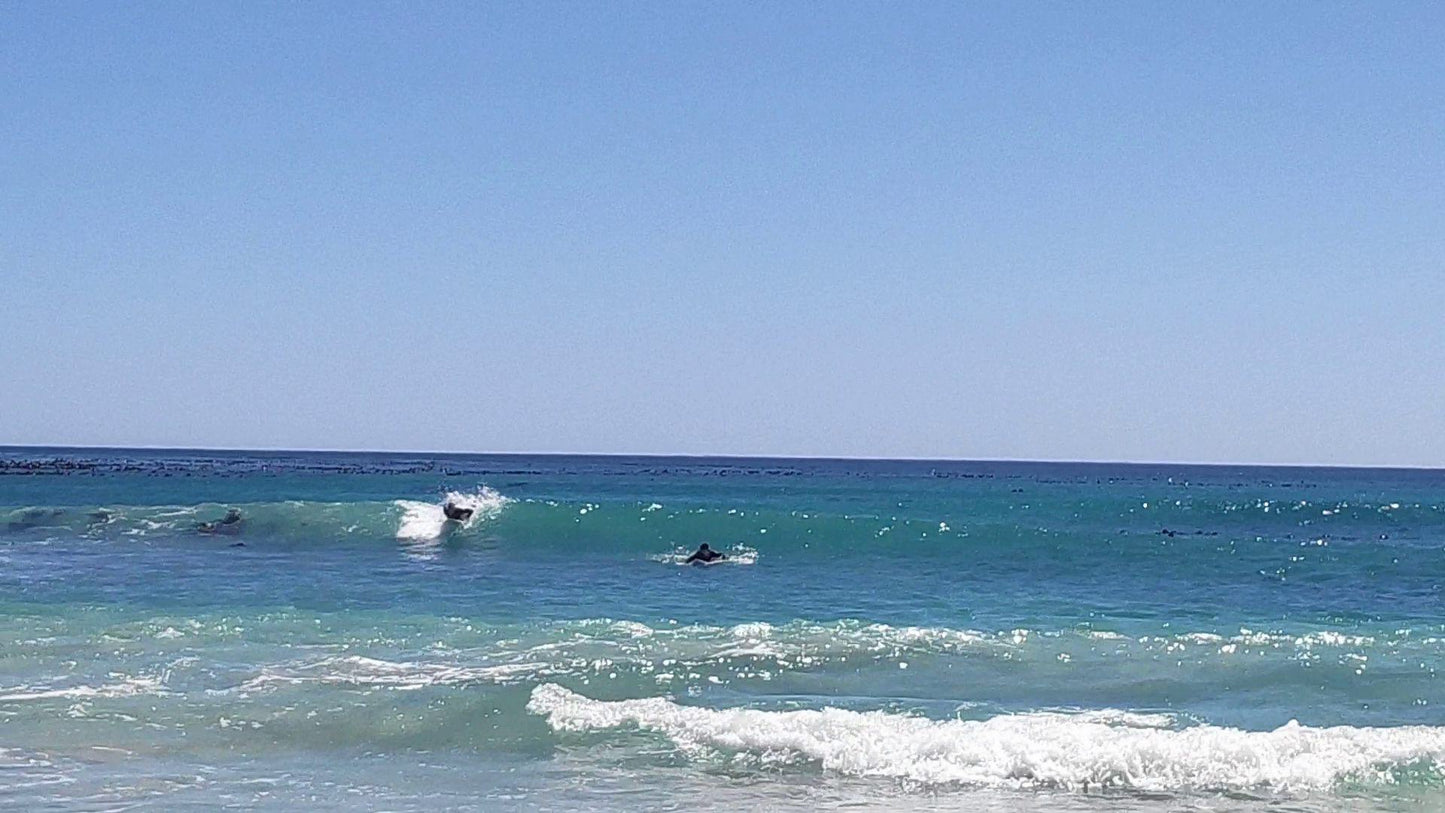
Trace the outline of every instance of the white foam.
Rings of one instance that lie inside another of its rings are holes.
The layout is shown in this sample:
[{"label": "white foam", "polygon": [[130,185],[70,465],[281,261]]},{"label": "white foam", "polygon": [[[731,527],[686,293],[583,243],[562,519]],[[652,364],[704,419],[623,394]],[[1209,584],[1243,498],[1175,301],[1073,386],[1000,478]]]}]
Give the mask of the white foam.
[{"label": "white foam", "polygon": [[504,684],[551,679],[561,676],[614,679],[626,672],[661,683],[759,677],[767,679],[781,670],[822,668],[830,664],[880,663],[937,652],[987,651],[999,646],[979,633],[936,628],[902,627],[846,621],[823,624],[802,621],[778,625],[759,622],[730,626],[650,626],[641,622],[601,618],[548,624],[483,650],[429,649],[425,654],[385,659],[352,654],[306,658],[264,666],[254,676],[218,693],[265,691],[287,686],[321,685],[404,690],[475,684]]},{"label": "white foam", "polygon": [[[400,540],[429,540],[439,538],[457,527],[469,529],[479,523],[495,518],[512,500],[491,488],[483,487],[474,493],[448,492],[440,503],[436,503],[408,500],[398,500],[394,503],[403,511],[396,536]],[[456,524],[449,523],[442,510],[443,503],[451,502],[459,507],[472,509],[473,513],[467,520]]]},{"label": "white foam", "polygon": [[590,732],[633,728],[665,735],[683,752],[700,756],[716,750],[744,755],[763,763],[813,762],[830,771],[853,776],[895,778],[923,783],[1002,788],[1115,788],[1154,792],[1268,789],[1279,792],[1325,790],[1344,780],[1391,782],[1388,768],[1445,761],[1445,728],[1418,726],[1391,728],[1309,728],[1293,722],[1272,731],[1255,732],[1204,725],[1175,730],[1145,724],[1124,712],[1083,715],[1044,713],[998,716],[985,721],[935,720],[881,712],[857,712],[833,708],[800,711],[718,710],[680,705],[663,697],[608,702],[589,699],[553,683],[535,688],[527,707],[559,732]]},{"label": "white foam", "polygon": [[[1336,639],[1315,633],[1293,637],[1271,632],[1280,645],[1248,650],[1244,643],[1262,634],[1244,630],[1236,640],[1213,633],[1189,633],[1167,637],[1126,638],[1119,634],[1095,635],[1097,631],[1050,633],[1022,629],[989,631],[920,626],[894,626],[853,620],[768,622],[758,621],[733,625],[688,625],[598,618],[528,624],[495,632],[501,639],[477,647],[433,646],[406,652],[328,652],[261,667],[238,681],[243,691],[307,684],[404,689],[438,685],[490,684],[559,679],[563,675],[582,681],[622,680],[635,687],[637,679],[677,692],[711,681],[768,680],[787,672],[873,668],[922,669],[946,667],[957,657],[1072,661],[1089,667],[1101,658],[1167,657],[1222,668],[1250,668],[1249,658],[1320,658],[1321,649],[1296,649],[1297,642]],[[1386,668],[1373,651],[1355,652],[1342,648],[1325,653],[1353,671],[1365,668]],[[1169,718],[1121,718],[1116,715],[1098,721],[1117,726],[1169,728]],[[1067,719],[1080,722],[1106,713],[1070,711]],[[1428,648],[1439,644],[1422,638],[1411,645]]]},{"label": "white foam", "polygon": [[149,677],[126,677],[119,682],[97,686],[82,685],[67,687],[34,686],[18,687],[7,690],[0,690],[0,701],[8,702],[65,698],[70,699],[110,698],[127,697],[145,694],[167,694],[160,679]]},{"label": "white foam", "polygon": [[47,754],[22,751],[17,748],[7,747],[0,747],[0,770],[10,770],[20,768],[50,768],[56,766]]},{"label": "white foam", "polygon": [[633,638],[651,637],[655,632],[652,628],[643,623],[623,620],[614,622],[610,625],[612,629]]},{"label": "white foam", "polygon": [[323,659],[312,663],[287,665],[270,668],[235,688],[241,692],[262,690],[280,685],[321,685],[386,688],[407,691],[436,686],[455,686],[479,683],[505,684],[542,676],[551,672],[544,663],[513,663],[485,666],[476,666],[408,661],[396,662],[360,656],[343,656]]},{"label": "white foam", "polygon": [[577,658],[584,653],[603,650],[646,671],[661,666],[715,667],[734,659],[772,659],[782,668],[808,668],[832,663],[893,660],[906,655],[949,654],[997,651],[1008,646],[980,632],[929,627],[894,626],[846,620],[829,623],[798,621],[777,625],[764,622],[744,623],[729,627],[697,625],[653,629],[644,624],[600,619],[589,622],[567,622],[557,632],[572,628],[581,628],[562,642],[550,641],[542,646],[557,652],[557,657]]}]

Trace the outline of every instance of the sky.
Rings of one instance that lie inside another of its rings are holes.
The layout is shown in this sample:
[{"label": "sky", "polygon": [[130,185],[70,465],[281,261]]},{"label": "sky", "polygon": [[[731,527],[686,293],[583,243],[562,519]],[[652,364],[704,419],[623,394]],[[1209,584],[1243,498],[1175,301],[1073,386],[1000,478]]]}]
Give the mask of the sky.
[{"label": "sky", "polygon": [[1445,466],[1445,4],[1432,3],[0,3],[0,444],[1295,463]]}]

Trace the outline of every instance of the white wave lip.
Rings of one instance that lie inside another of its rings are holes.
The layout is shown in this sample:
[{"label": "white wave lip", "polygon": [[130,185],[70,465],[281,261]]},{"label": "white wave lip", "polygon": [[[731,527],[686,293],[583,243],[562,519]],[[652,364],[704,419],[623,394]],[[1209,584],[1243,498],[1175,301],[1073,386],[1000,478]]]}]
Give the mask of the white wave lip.
[{"label": "white wave lip", "polygon": [[[448,492],[441,503],[406,500],[397,500],[395,504],[403,510],[396,537],[405,540],[430,540],[439,538],[457,527],[468,529],[479,523],[495,518],[513,500],[489,487],[483,487],[475,492]],[[473,513],[465,522],[452,524],[446,518],[441,507],[448,501],[460,507],[472,509]]]},{"label": "white wave lip", "polygon": [[1203,725],[1178,730],[1162,727],[1159,716],[1113,711],[1080,715],[1039,713],[1000,716],[982,721],[939,721],[882,712],[857,712],[833,708],[794,711],[718,710],[680,705],[664,697],[617,701],[595,701],[553,683],[535,688],[527,707],[559,732],[591,732],[633,728],[665,735],[684,752],[728,751],[749,755],[763,762],[816,762],[825,770],[853,776],[901,779],[934,785],[951,784],[996,788],[1112,788],[1154,792],[1268,789],[1284,793],[1326,790],[1345,780],[1391,782],[1390,769],[1425,762],[1439,769],[1445,757],[1445,728],[1421,726],[1388,728],[1306,727],[1293,722],[1272,731],[1257,732]]}]

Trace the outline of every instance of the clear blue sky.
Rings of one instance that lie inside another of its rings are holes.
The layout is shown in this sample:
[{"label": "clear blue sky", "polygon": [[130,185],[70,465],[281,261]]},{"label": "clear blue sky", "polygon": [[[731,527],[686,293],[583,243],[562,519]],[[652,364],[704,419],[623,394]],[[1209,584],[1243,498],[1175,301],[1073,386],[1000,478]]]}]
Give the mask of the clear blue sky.
[{"label": "clear blue sky", "polygon": [[1445,465],[1445,6],[1437,3],[894,3],[644,4],[26,3],[0,5],[0,443],[513,451],[631,452]]}]

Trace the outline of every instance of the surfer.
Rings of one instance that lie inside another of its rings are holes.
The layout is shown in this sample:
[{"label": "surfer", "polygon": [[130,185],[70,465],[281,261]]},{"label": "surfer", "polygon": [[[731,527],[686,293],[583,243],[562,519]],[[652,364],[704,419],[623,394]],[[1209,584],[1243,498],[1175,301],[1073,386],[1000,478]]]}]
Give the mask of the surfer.
[{"label": "surfer", "polygon": [[702,543],[698,549],[685,560],[684,564],[691,564],[695,562],[700,562],[706,564],[721,560],[725,560],[727,556],[711,549],[708,543]]},{"label": "surfer", "polygon": [[237,508],[231,508],[221,520],[202,523],[197,528],[202,533],[234,533],[239,532],[243,516]]},{"label": "surfer", "polygon": [[442,510],[447,520],[463,522],[471,518],[475,509],[461,507],[449,500],[444,505]]}]

